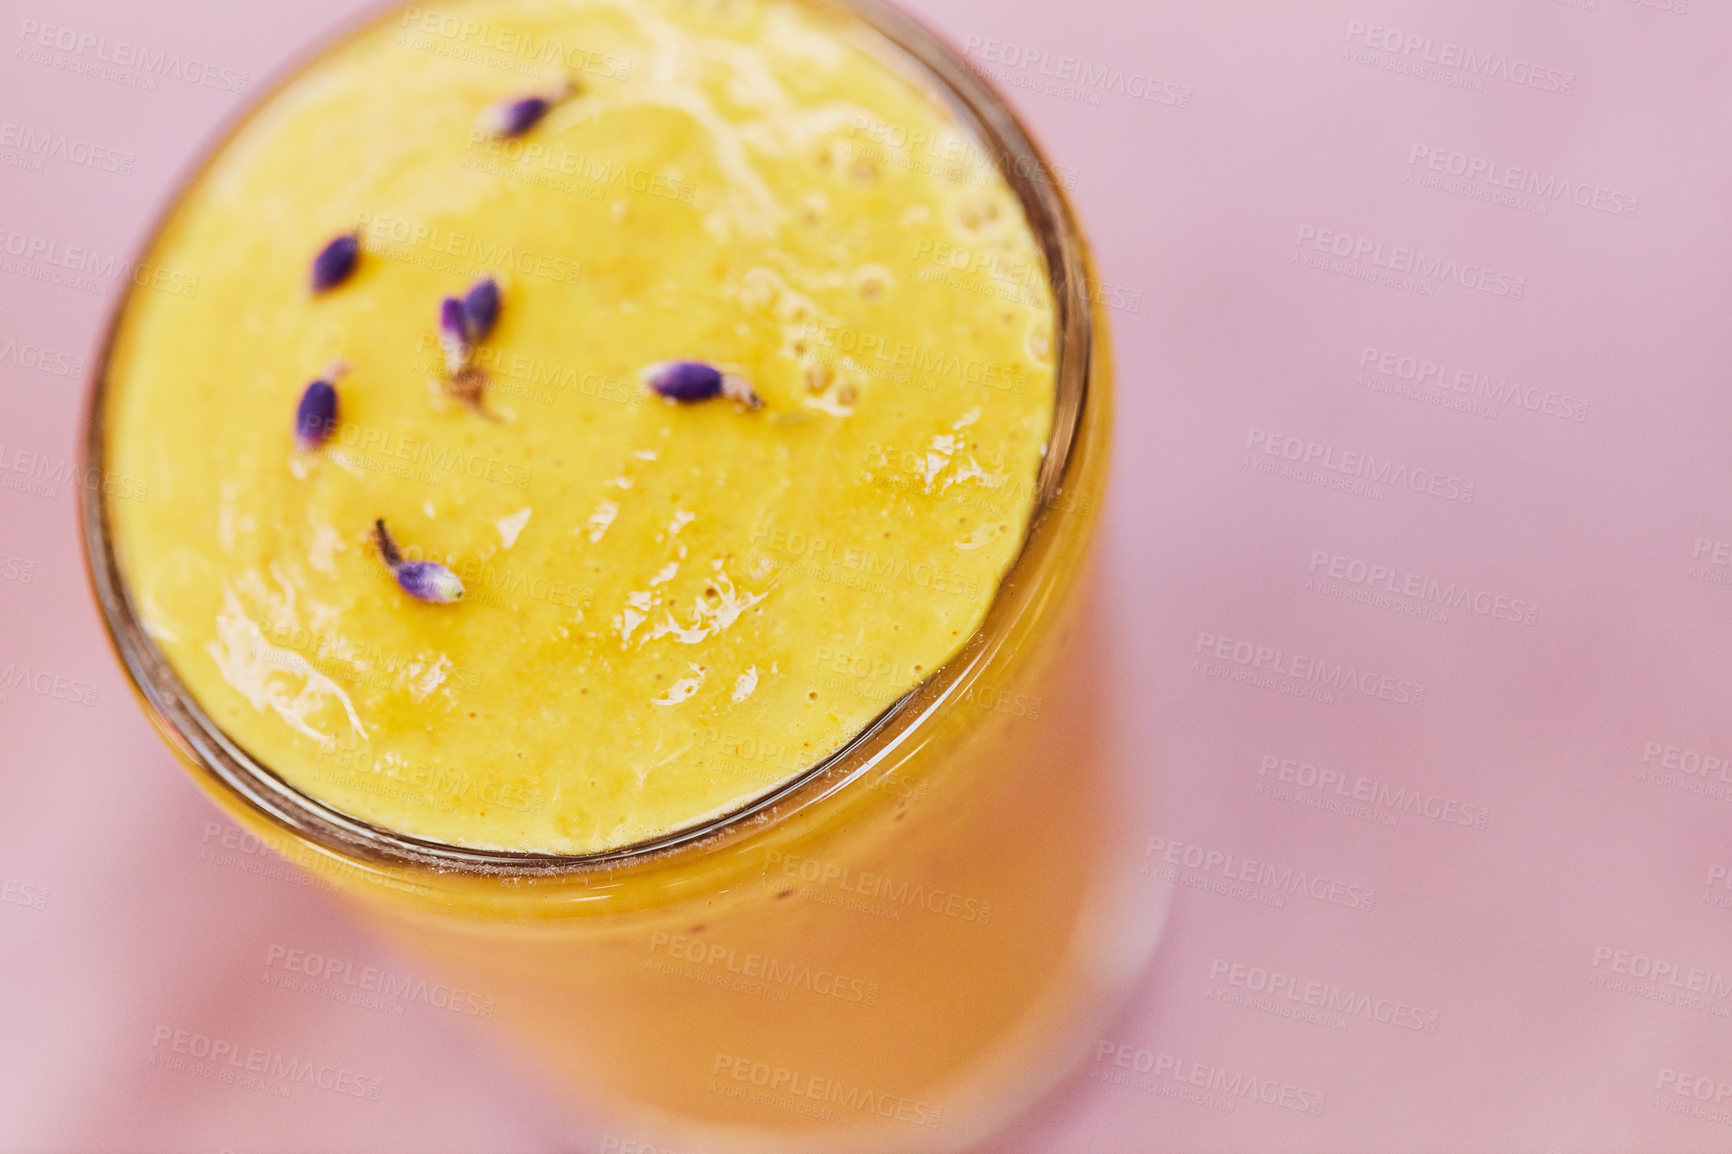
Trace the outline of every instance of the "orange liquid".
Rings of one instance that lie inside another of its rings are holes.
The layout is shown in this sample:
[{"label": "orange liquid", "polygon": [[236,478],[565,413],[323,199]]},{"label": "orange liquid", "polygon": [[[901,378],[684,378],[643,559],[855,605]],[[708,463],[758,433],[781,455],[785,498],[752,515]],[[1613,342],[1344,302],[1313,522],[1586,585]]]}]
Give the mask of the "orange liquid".
[{"label": "orange liquid", "polygon": [[[1089,386],[1058,489],[1038,508],[1023,551],[963,650],[824,771],[766,807],[671,848],[578,866],[445,873],[403,864],[322,831],[291,807],[279,824],[206,763],[171,708],[146,710],[204,787],[238,821],[293,861],[336,881],[369,924],[427,958],[455,986],[493,1000],[496,1025],[545,1072],[551,1094],[618,1137],[663,1151],[937,1152],[980,1143],[1075,1065],[1147,955],[1161,919],[1137,892],[1135,842],[1122,831],[1123,786],[1102,743],[1104,621],[1090,596],[1091,546],[1105,482],[1110,421],[1110,369],[1104,320],[1083,334],[1075,298],[1056,332],[1062,373],[1086,362]],[[103,604],[130,670],[162,697],[161,669],[139,664],[137,624],[111,594]],[[763,754],[747,741],[715,752],[744,762]],[[786,735],[740,727],[775,750]],[[98,586],[116,576],[99,556]]]},{"label": "orange liquid", "polygon": [[988,1135],[1074,1064],[1146,954],[1159,918],[1126,906],[1131,864],[1115,821],[1117,788],[1100,744],[1102,624],[1088,599],[1089,541],[1099,505],[1108,417],[1101,355],[1066,487],[1031,540],[1022,578],[1004,587],[984,630],[958,660],[971,667],[916,722],[886,739],[863,773],[823,796],[777,809],[712,841],[577,874],[538,878],[435,875],[342,858],[309,842],[288,842],[225,792],[213,791],[234,815],[307,866],[338,879],[375,927],[429,959],[453,984],[496,1001],[496,1023],[536,1058],[555,1094],[620,1134],[676,1151],[933,1151],[965,1148]]}]

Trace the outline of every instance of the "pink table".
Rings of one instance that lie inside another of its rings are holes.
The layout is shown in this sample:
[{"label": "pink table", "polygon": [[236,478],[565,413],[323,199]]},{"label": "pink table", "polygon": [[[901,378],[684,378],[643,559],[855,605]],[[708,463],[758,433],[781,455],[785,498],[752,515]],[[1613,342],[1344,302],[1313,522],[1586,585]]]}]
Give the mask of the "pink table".
[{"label": "pink table", "polygon": [[[1174,891],[1164,942],[1139,991],[1078,1077],[1001,1148],[1022,1152],[1732,1150],[1732,346],[1732,17],[1701,0],[1316,0],[1048,4],[923,0],[915,6],[996,78],[1047,144],[1098,246],[1119,360],[1119,453],[1108,549],[1117,616],[1118,745],[1168,796],[1146,819],[1149,908]],[[137,714],[103,640],[81,573],[71,484],[83,375],[122,282],[103,268],[132,253],[178,176],[252,83],[357,10],[354,1],[18,0],[0,32],[0,709],[0,1152],[617,1151],[630,1136],[570,1132],[492,1037],[429,997],[341,1001],[287,968],[289,951],[419,975],[351,924],[331,898],[239,839],[192,787]],[[345,1070],[377,1095],[212,1082],[160,1064],[162,1031],[184,1030]]]}]

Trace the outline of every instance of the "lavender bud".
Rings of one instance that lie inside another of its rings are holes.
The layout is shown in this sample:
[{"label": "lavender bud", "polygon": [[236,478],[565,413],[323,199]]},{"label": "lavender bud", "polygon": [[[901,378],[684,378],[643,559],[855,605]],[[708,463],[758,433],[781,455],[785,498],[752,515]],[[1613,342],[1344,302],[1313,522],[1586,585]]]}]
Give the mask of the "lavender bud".
[{"label": "lavender bud", "polygon": [[448,604],[461,600],[465,592],[462,582],[451,570],[437,563],[425,561],[405,561],[394,567],[393,572],[399,586],[417,600],[437,604]]},{"label": "lavender bud", "polygon": [[515,137],[526,133],[538,123],[554,105],[572,95],[576,87],[569,75],[561,78],[559,86],[545,95],[533,95],[510,98],[496,103],[484,111],[480,119],[480,127],[501,137]]},{"label": "lavender bud", "polygon": [[359,236],[354,232],[335,237],[316,255],[311,268],[311,286],[314,292],[323,292],[335,287],[349,278],[357,264],[359,252]]},{"label": "lavender bud", "polygon": [[745,379],[733,374],[728,374],[709,364],[697,361],[670,361],[652,364],[643,370],[643,379],[657,393],[665,398],[680,402],[697,402],[720,395],[755,410],[764,404]]},{"label": "lavender bud", "polygon": [[517,137],[527,132],[541,120],[553,105],[540,95],[503,100],[486,109],[480,119],[480,127],[499,137]]},{"label": "lavender bud", "polygon": [[310,452],[324,443],[335,429],[338,418],[338,397],[334,382],[348,372],[348,366],[341,359],[328,365],[322,377],[308,384],[298,405],[295,426],[295,442],[301,452]]},{"label": "lavender bud", "polygon": [[446,604],[461,600],[465,592],[462,582],[450,569],[437,563],[425,561],[404,561],[382,518],[375,522],[374,539],[382,558],[403,590],[418,600],[429,603]]},{"label": "lavender bud", "polygon": [[691,402],[706,400],[721,393],[723,378],[721,371],[703,362],[691,361],[671,361],[654,363],[643,370],[643,379],[659,395],[674,401]]},{"label": "lavender bud", "polygon": [[455,297],[447,297],[442,300],[440,315],[440,335],[449,372],[456,373],[467,365],[472,351],[472,344],[469,337],[469,319],[463,300]]},{"label": "lavender bud", "polygon": [[331,381],[319,379],[308,384],[302,395],[296,415],[295,440],[298,451],[309,452],[315,450],[329,438],[337,423],[338,409],[338,395]]},{"label": "lavender bud", "polygon": [[471,343],[479,343],[490,334],[497,320],[501,302],[499,286],[493,278],[489,277],[477,281],[463,299],[463,303],[467,326],[466,334]]}]

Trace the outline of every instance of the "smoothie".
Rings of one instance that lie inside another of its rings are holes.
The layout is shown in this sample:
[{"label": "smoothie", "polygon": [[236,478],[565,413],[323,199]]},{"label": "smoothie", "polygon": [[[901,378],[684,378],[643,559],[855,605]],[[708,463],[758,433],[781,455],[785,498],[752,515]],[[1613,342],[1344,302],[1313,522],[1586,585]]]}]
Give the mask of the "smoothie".
[{"label": "smoothie", "polygon": [[[363,821],[434,843],[574,855],[632,846],[735,810],[832,753],[952,658],[976,631],[1026,537],[1054,410],[1053,301],[1031,226],[994,163],[933,96],[875,55],[850,16],[788,0],[492,0],[393,13],[301,70],[253,114],[184,193],[146,259],[198,276],[196,297],[135,290],[118,323],[105,384],[109,468],[149,481],[148,498],[109,509],[114,542],[143,626],[213,722],[295,788]],[[681,400],[667,373],[684,361],[726,377],[732,389]],[[462,597],[420,598],[398,579],[404,559],[449,575]],[[496,294],[484,331],[440,308],[490,281]]]},{"label": "smoothie", "polygon": [[146,259],[198,279],[196,297],[137,289],[122,307],[86,435],[90,464],[150,484],[144,502],[84,494],[92,573],[115,645],[154,722],[230,819],[290,859],[334,882],[368,920],[477,1000],[584,1126],[572,1147],[787,1154],[929,1154],[973,1148],[1075,1065],[1153,946],[1162,907],[1135,875],[1142,844],[1100,713],[1111,675],[1086,591],[1110,437],[1110,357],[1079,234],[1032,145],[979,80],[927,34],[865,0],[871,22],[820,0],[495,0],[392,12],[321,55],[252,113],[181,195]]}]

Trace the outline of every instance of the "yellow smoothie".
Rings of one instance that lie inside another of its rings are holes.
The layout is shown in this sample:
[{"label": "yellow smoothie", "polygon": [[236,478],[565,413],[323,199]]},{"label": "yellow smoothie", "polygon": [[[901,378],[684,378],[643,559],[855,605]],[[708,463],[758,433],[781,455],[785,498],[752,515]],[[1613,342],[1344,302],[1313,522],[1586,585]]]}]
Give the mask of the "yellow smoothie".
[{"label": "yellow smoothie", "polygon": [[[954,656],[980,625],[1025,537],[1054,408],[1052,301],[1028,221],[997,170],[931,95],[871,54],[849,17],[780,0],[488,0],[392,14],[303,69],[253,115],[186,191],[147,259],[199,277],[196,298],[135,290],[116,329],[106,389],[109,468],[149,482],[148,500],[112,503],[112,534],[143,625],[209,716],[263,765],[342,812],[413,837],[475,848],[581,854],[633,845],[735,810],[833,752]],[[467,351],[466,395],[440,341],[440,303],[489,276],[501,287],[497,325]],[[644,383],[646,369],[675,359],[706,362],[747,383],[760,402],[668,400]],[[461,601],[425,604],[396,583],[372,536],[382,518],[405,558],[440,562],[463,583]],[[333,361],[339,417],[319,445],[297,447],[296,403]],[[309,289],[308,264],[331,238],[354,232],[361,250],[352,274],[323,292]],[[512,136],[488,115],[505,101],[546,95],[546,115]]]}]

